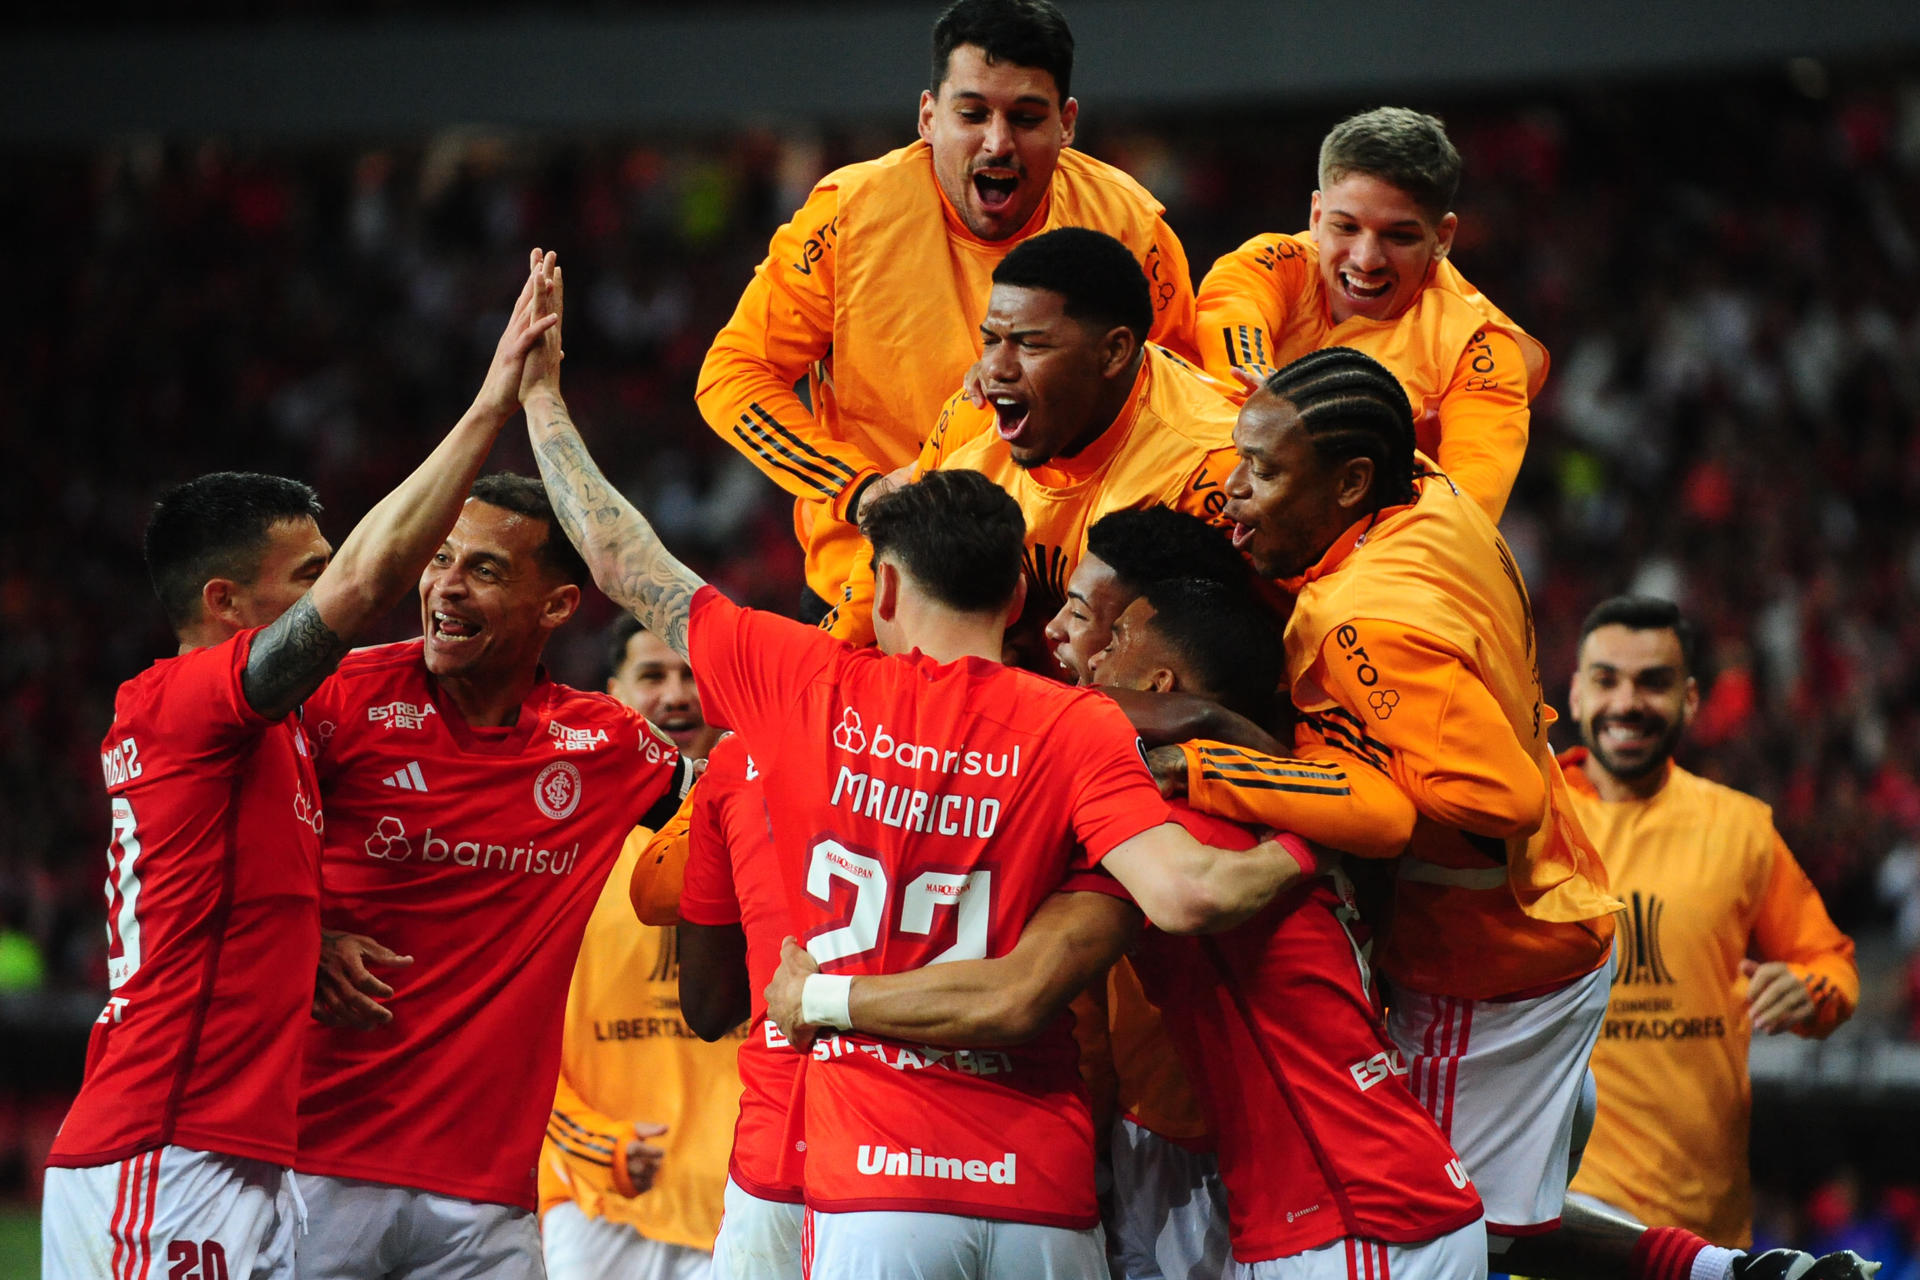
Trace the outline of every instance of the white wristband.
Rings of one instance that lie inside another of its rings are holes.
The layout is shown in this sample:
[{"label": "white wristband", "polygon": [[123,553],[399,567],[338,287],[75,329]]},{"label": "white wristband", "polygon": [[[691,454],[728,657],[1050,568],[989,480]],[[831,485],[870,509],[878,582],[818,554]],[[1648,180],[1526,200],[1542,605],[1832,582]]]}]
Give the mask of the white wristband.
[{"label": "white wristband", "polygon": [[801,997],[801,1020],[809,1026],[825,1026],[843,1030],[852,1027],[849,1007],[852,976],[814,973],[808,976],[803,982]]}]

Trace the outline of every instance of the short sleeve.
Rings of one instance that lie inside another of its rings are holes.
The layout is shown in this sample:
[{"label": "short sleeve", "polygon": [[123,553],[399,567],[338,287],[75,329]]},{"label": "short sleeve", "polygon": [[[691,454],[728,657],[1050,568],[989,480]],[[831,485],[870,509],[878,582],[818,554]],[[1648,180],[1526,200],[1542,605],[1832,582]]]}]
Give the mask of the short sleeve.
[{"label": "short sleeve", "polygon": [[272,723],[253,709],[245,697],[243,680],[252,642],[259,631],[244,631],[220,644],[192,650],[175,659],[167,671],[164,695],[153,700],[151,715],[153,725],[183,752],[221,752],[254,737]]},{"label": "short sleeve", "polygon": [[1072,828],[1083,850],[1084,861],[1075,864],[1073,872],[1091,868],[1122,842],[1172,820],[1172,813],[1148,771],[1140,741],[1124,713],[1110,700],[1094,694],[1081,699],[1063,720],[1062,728],[1069,736],[1062,745],[1076,763],[1072,791]]},{"label": "short sleeve", "polygon": [[745,780],[740,768],[738,738],[723,739],[710,758],[708,770],[692,792],[687,838],[687,852],[680,904],[681,920],[698,925],[724,925],[741,923],[742,913],[733,879],[725,809]]},{"label": "short sleeve", "polygon": [[751,736],[760,726],[790,711],[805,689],[847,646],[822,631],[770,613],[738,607],[710,586],[702,586],[692,601],[689,636],[689,660],[699,686],[705,715],[710,723]]}]

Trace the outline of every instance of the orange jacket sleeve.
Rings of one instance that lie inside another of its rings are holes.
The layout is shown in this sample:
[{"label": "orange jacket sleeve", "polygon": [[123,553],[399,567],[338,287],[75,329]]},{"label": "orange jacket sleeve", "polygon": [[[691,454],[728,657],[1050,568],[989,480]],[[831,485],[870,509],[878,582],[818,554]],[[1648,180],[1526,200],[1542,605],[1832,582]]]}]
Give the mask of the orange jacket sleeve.
[{"label": "orange jacket sleeve", "polygon": [[1197,364],[1200,356],[1195,341],[1196,305],[1189,263],[1181,242],[1162,216],[1156,222],[1153,246],[1142,263],[1152,291],[1155,313],[1148,339]]},{"label": "orange jacket sleeve", "polygon": [[1245,392],[1232,370],[1241,367],[1262,378],[1276,368],[1274,335],[1286,333],[1291,302],[1303,294],[1312,265],[1303,255],[1283,253],[1291,242],[1286,236],[1267,234],[1255,237],[1218,260],[1203,280],[1196,300],[1196,342],[1202,367],[1239,397]]},{"label": "orange jacket sleeve", "polygon": [[638,1194],[627,1169],[625,1151],[627,1141],[635,1136],[632,1125],[590,1107],[569,1082],[563,1069],[558,1079],[555,1099],[547,1130],[547,1139],[571,1162],[592,1166],[595,1171],[587,1175],[589,1183],[598,1183],[615,1194],[630,1198]]},{"label": "orange jacket sleeve", "polygon": [[827,355],[833,340],[833,309],[838,191],[825,185],[816,188],[806,204],[772,237],[767,258],[756,268],[730,320],[715,338],[699,374],[695,400],[706,423],[781,488],[798,498],[830,502],[835,516],[845,520],[847,503],[866,480],[881,470],[824,428],[807,410],[793,388],[812,365]]},{"label": "orange jacket sleeve", "polygon": [[1344,750],[1331,746],[1304,729],[1296,739],[1297,757],[1280,758],[1224,743],[1197,741],[1180,745],[1187,762],[1188,801],[1194,808],[1238,822],[1286,831],[1325,846],[1369,858],[1388,858],[1401,854],[1411,835],[1416,816],[1411,801],[1383,771]]},{"label": "orange jacket sleeve", "polygon": [[629,886],[630,899],[640,923],[656,926],[670,926],[680,924],[679,903],[688,856],[690,820],[701,788],[697,781],[684,798],[675,814],[654,833],[634,866]]},{"label": "orange jacket sleeve", "polygon": [[1815,1006],[1814,1014],[1791,1029],[1804,1038],[1824,1038],[1852,1015],[1859,998],[1859,978],[1852,941],[1834,925],[1817,890],[1776,832],[1770,876],[1759,905],[1752,932],[1753,950],[1761,961],[1784,961],[1805,984]]},{"label": "orange jacket sleeve", "polygon": [[1439,428],[1438,466],[1498,523],[1513,487],[1528,444],[1530,417],[1527,370],[1519,345],[1506,333],[1482,329],[1461,356],[1438,407]]},{"label": "orange jacket sleeve", "polygon": [[[1493,695],[1455,650],[1434,636],[1400,625],[1357,619],[1330,632],[1308,675],[1342,706],[1365,723],[1371,736],[1390,750],[1392,773],[1419,813],[1444,826],[1497,839],[1531,835],[1545,818],[1548,791],[1537,763],[1521,745]],[[1358,638],[1343,649],[1335,640],[1351,626]],[[1376,672],[1373,685],[1361,683],[1362,671]],[[1361,654],[1360,662],[1345,660],[1348,654]]]}]

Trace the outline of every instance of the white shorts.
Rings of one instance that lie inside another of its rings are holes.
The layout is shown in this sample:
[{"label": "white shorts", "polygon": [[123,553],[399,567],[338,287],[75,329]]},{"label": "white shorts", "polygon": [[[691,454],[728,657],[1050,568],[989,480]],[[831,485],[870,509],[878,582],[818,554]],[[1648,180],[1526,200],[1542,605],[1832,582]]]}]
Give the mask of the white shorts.
[{"label": "white shorts", "polygon": [[113,1164],[80,1168],[48,1167],[42,1209],[42,1280],[132,1280],[163,1276],[183,1280],[283,1280],[294,1275],[296,1240],[304,1225],[294,1181],[283,1165],[169,1145]]},{"label": "white shorts", "polygon": [[1286,1257],[1249,1264],[1235,1263],[1234,1280],[1485,1280],[1488,1275],[1487,1237],[1483,1221],[1476,1221],[1445,1236],[1417,1245],[1396,1245],[1350,1238]]},{"label": "white shorts", "polygon": [[1390,992],[1388,1030],[1408,1065],[1407,1086],[1449,1139],[1483,1199],[1489,1235],[1536,1235],[1558,1225],[1568,1180],[1573,1137],[1591,1056],[1607,1007],[1614,966],[1610,963],[1558,990],[1536,998],[1508,1001],[1470,1001],[1397,990]]},{"label": "white shorts", "polygon": [[524,1209],[349,1178],[296,1173],[297,1184],[309,1207],[311,1228],[301,1246],[296,1273],[298,1280],[364,1280],[368,1277],[413,1280],[544,1280],[540,1235],[532,1213]]},{"label": "white shorts", "polygon": [[942,1214],[892,1211],[829,1213],[807,1210],[803,1231],[809,1280],[1108,1280],[1104,1235],[1100,1228],[1079,1230]]},{"label": "white shorts", "polygon": [[723,1192],[724,1213],[714,1247],[711,1280],[802,1280],[802,1241],[804,1210],[802,1205],[762,1199],[744,1190],[729,1177]]},{"label": "white shorts", "polygon": [[633,1225],[588,1217],[574,1202],[559,1202],[544,1215],[540,1225],[548,1280],[597,1280],[615,1276],[622,1280],[709,1280],[712,1256],[705,1251],[644,1237]]},{"label": "white shorts", "polygon": [[1111,1151],[1113,1189],[1108,1231],[1123,1280],[1199,1280],[1230,1275],[1232,1264],[1226,1194],[1215,1155],[1190,1151],[1121,1116],[1114,1123]]}]

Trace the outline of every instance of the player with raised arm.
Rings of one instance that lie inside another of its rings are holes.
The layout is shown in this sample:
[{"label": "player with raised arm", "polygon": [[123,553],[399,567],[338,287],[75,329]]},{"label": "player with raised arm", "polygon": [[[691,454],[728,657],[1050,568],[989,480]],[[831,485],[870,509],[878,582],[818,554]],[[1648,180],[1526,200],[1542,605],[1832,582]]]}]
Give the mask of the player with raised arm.
[{"label": "player with raised arm", "polygon": [[1814,888],[1779,836],[1767,805],[1682,769],[1672,757],[1698,705],[1696,631],[1671,601],[1618,596],[1597,606],[1584,622],[1569,707],[1585,745],[1561,755],[1575,807],[1623,901],[1621,963],[1593,1063],[1600,1109],[1573,1188],[1656,1226],[1682,1227],[1720,1245],[1745,1246],[1751,1241],[1748,1046],[1753,1030],[1823,1038],[1851,1015],[1860,990],[1851,941],[1834,926]]},{"label": "player with raised arm", "polygon": [[1258,380],[1310,351],[1337,345],[1356,348],[1380,360],[1402,382],[1414,404],[1417,445],[1497,523],[1516,479],[1529,436],[1530,403],[1545,382],[1547,351],[1462,277],[1449,259],[1458,220],[1452,209],[1462,164],[1439,119],[1409,109],[1383,106],[1336,124],[1322,143],[1307,233],[1258,235],[1214,264],[1199,289],[1196,340],[1207,371],[1230,382],[1239,370]]},{"label": "player with raised arm", "polygon": [[[1404,1056],[1412,1090],[1454,1144],[1486,1203],[1488,1239],[1498,1268],[1531,1275],[1689,1280],[1704,1280],[1793,1274],[1790,1261],[1659,1248],[1636,1225],[1564,1200],[1582,1112],[1592,1113],[1587,1063],[1607,1006],[1614,924],[1604,868],[1581,827],[1546,734],[1555,717],[1542,699],[1529,598],[1511,554],[1481,507],[1417,455],[1411,407],[1393,374],[1361,352],[1335,346],[1303,357],[1274,374],[1243,408],[1234,434],[1242,460],[1228,481],[1236,539],[1258,568],[1296,594],[1285,638],[1293,704],[1308,719],[1382,760],[1420,815],[1394,878],[1390,912],[1373,954],[1389,991],[1389,1030]],[[1175,775],[1198,808],[1244,821],[1270,821],[1277,811],[1270,792],[1206,770],[1204,748],[1187,744]]]},{"label": "player with raised arm", "polygon": [[[1004,954],[1042,899],[1062,886],[1105,893],[1110,872],[1158,924],[1184,931],[1225,926],[1247,917],[1302,873],[1294,856],[1273,840],[1237,853],[1205,846],[1172,822],[1139,761],[1133,732],[1110,702],[1000,665],[1005,623],[1020,608],[1022,522],[1014,502],[977,472],[945,471],[879,499],[862,521],[876,558],[878,650],[852,647],[798,623],[733,606],[670,556],[644,519],[597,471],[554,385],[536,385],[525,400],[534,450],[560,516],[605,590],[691,660],[711,717],[738,730],[749,755],[778,786],[765,788],[777,863],[788,887],[790,911],[816,957],[839,972],[814,979],[829,1011],[854,972],[885,972],[941,959]],[[1100,1266],[1088,1112],[1067,1027],[1057,1022],[1029,1047],[988,1058],[923,1055],[912,1047],[851,1036],[815,1044],[807,1088],[806,1167],[811,1275],[1023,1275],[1083,1274]]]},{"label": "player with raised arm", "polygon": [[[773,241],[701,369],[696,400],[709,426],[795,499],[795,526],[806,553],[807,621],[823,614],[862,555],[856,524],[864,500],[889,488],[888,474],[913,462],[924,435],[981,351],[978,329],[994,268],[1016,244],[1056,227],[1089,226],[1118,237],[1151,283],[1152,338],[1191,355],[1192,289],[1185,253],[1154,198],[1129,176],[1072,148],[1079,107],[1069,93],[1075,43],[1066,21],[1050,0],[956,0],[934,24],[931,85],[919,98],[919,142],[827,175]],[[804,376],[810,396],[804,404],[793,389]]]},{"label": "player with raised arm", "polygon": [[[1181,1178],[1201,1205],[1163,1204],[1166,1222],[1120,1220],[1123,1233],[1158,1226],[1121,1253],[1129,1275],[1237,1275],[1252,1280],[1337,1280],[1370,1275],[1415,1280],[1485,1276],[1487,1258],[1479,1201],[1449,1145],[1405,1088],[1400,1058],[1380,1027],[1362,953],[1346,927],[1355,915],[1342,875],[1297,884],[1238,929],[1196,940],[1149,932],[1133,950],[1134,970],[1165,1012],[1159,1034],[1198,1083],[1218,1162],[1181,1150],[1145,1150],[1126,1135],[1115,1135],[1115,1172],[1152,1191],[1155,1174],[1172,1190]],[[1101,960],[1126,943],[1129,922],[1093,910],[1089,895],[1061,894],[1044,906],[1006,957],[852,980],[848,1018],[861,1031],[969,1047],[1006,1043],[1042,1023]],[[1244,711],[1270,692],[1278,661],[1264,609],[1218,583],[1178,578],[1152,583],[1125,608],[1094,670],[1099,687],[1220,697]],[[809,1034],[801,1007],[812,958],[791,946],[768,993],[772,1013],[791,1035]],[[1246,830],[1181,806],[1176,811],[1196,834],[1215,843],[1251,843]],[[1178,1237],[1230,1228],[1233,1262]],[[1155,1168],[1129,1169],[1136,1156]]]},{"label": "player with raised arm", "polygon": [[[1231,436],[1236,407],[1219,384],[1150,340],[1152,290],[1129,251],[1111,236],[1084,228],[1062,228],[1025,240],[996,266],[985,316],[977,326],[985,347],[978,368],[988,403],[977,407],[963,390],[949,398],[914,467],[917,475],[940,469],[977,469],[1012,494],[1026,516],[1028,605],[1014,639],[1037,670],[1047,663],[1039,633],[1063,601],[1066,582],[1084,553],[1088,526],[1110,511],[1155,504],[1216,518],[1225,503],[1223,482],[1234,461]],[[833,619],[832,633],[856,643],[870,642],[873,572],[869,564],[855,565]]]},{"label": "player with raised arm", "polygon": [[229,472],[202,476],[163,494],[146,529],[146,562],[180,650],[122,686],[101,756],[113,821],[107,876],[109,999],[92,1032],[82,1087],[51,1149],[42,1220],[44,1276],[100,1280],[166,1267],[174,1274],[291,1275],[299,1209],[286,1170],[294,1163],[300,1051],[321,943],[320,864],[323,821],[309,728],[291,713],[337,666],[352,639],[396,604],[445,535],[501,427],[515,414],[524,358],[553,318],[533,318],[531,272],[474,404],[424,463],[362,519],[335,555],[319,532],[314,490],[281,477]]},{"label": "player with raised arm", "polygon": [[[633,873],[649,860],[654,831],[642,826],[631,831],[588,919],[568,990],[558,1086],[540,1155],[539,1214],[548,1280],[591,1280],[610,1275],[655,1275],[667,1280],[695,1280],[706,1275],[718,1227],[735,1099],[732,1044],[710,1045],[697,1038],[678,1005],[684,934],[675,924],[638,924],[629,894]],[[674,738],[686,757],[704,760],[719,731],[706,723],[688,664],[623,613],[607,628],[608,692]]]}]

